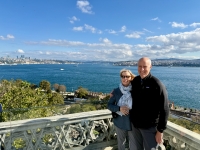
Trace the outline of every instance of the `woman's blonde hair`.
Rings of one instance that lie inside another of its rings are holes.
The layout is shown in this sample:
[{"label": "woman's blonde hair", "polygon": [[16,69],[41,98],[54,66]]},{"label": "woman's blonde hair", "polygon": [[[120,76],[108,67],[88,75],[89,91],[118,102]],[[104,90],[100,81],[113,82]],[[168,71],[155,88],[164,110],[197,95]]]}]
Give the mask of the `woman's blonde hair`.
[{"label": "woman's blonde hair", "polygon": [[121,77],[123,72],[129,72],[131,76],[131,80],[133,80],[134,79],[136,75],[135,75],[130,71],[132,70],[122,69],[120,72],[120,77]]}]

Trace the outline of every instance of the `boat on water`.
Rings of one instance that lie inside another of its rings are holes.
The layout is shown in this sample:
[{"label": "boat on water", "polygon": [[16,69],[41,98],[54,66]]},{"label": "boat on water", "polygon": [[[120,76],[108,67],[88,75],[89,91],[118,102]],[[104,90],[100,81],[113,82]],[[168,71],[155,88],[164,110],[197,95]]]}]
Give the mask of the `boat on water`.
[{"label": "boat on water", "polygon": [[168,68],[170,68],[174,65],[169,65]]},{"label": "boat on water", "polygon": [[60,70],[64,70],[62,67]]}]

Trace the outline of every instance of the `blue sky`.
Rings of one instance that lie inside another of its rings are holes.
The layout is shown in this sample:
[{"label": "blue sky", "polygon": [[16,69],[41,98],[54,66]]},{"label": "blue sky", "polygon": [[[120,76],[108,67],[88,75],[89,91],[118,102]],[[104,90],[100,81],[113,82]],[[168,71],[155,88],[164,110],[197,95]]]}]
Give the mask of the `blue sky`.
[{"label": "blue sky", "polygon": [[25,57],[45,59],[74,60],[92,60],[115,61],[137,60],[141,57],[146,56],[152,59],[163,58],[200,59],[200,0],[136,0],[7,0],[5,1],[1,0],[0,7],[0,57],[8,57],[15,58],[24,55]]}]

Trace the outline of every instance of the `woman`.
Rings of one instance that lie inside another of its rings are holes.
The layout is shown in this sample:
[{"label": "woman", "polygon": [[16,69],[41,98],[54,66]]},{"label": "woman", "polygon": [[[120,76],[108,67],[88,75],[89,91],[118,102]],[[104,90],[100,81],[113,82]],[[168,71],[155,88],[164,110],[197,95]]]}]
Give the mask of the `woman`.
[{"label": "woman", "polygon": [[129,140],[129,146],[130,150],[132,150],[136,149],[135,145],[135,141],[132,130],[132,123],[130,122],[129,111],[131,110],[132,106],[132,99],[130,91],[132,90],[131,82],[135,76],[135,75],[129,70],[124,69],[120,71],[121,82],[119,85],[119,87],[113,90],[112,95],[108,103],[108,108],[109,110],[118,114],[117,117],[114,117],[113,120],[115,127],[115,128],[117,135],[118,146],[118,150],[125,150],[126,137],[128,136]]}]

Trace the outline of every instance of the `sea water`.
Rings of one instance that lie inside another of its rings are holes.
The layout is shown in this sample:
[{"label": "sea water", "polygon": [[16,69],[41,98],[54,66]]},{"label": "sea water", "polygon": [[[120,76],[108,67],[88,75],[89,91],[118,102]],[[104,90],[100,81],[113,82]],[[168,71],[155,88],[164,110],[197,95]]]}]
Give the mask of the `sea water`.
[{"label": "sea water", "polygon": [[[71,64],[48,64],[26,65],[0,65],[0,80],[6,79],[11,80],[21,79],[37,85],[43,80],[46,80],[50,82],[52,87],[56,83],[60,85],[64,85],[67,87],[67,91],[74,91],[80,86],[85,88],[90,91],[97,92],[110,93],[114,88],[118,87],[120,82],[120,78],[119,74],[120,70],[125,68],[130,70],[136,75],[138,75],[137,68],[136,66],[115,66],[110,63],[96,63],[98,64],[90,63],[86,63],[77,65]],[[174,102],[174,104],[180,106],[189,108],[200,109],[200,67],[159,67],[153,66],[151,73],[155,76],[160,79],[162,83],[166,86],[168,92],[169,100]]]}]

